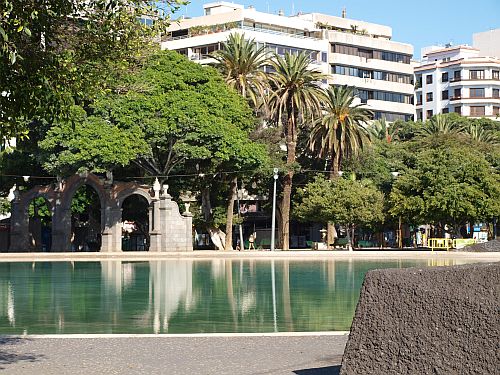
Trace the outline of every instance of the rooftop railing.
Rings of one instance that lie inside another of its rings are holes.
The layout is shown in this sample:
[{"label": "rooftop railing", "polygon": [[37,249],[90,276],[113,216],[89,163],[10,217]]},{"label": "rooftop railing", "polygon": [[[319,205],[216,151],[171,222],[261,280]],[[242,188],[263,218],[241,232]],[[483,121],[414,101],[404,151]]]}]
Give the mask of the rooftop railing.
[{"label": "rooftop railing", "polygon": [[162,38],[162,41],[169,41],[180,40],[189,38],[197,36],[206,35],[223,32],[231,30],[237,30],[237,29],[249,31],[261,32],[274,35],[287,36],[300,39],[319,41],[321,39],[309,36],[302,35],[298,34],[289,33],[266,29],[260,28],[255,28],[247,26],[242,26],[240,25],[231,29],[227,29],[218,31],[214,31],[192,35],[191,34],[179,36],[171,37],[173,36],[166,36]]}]

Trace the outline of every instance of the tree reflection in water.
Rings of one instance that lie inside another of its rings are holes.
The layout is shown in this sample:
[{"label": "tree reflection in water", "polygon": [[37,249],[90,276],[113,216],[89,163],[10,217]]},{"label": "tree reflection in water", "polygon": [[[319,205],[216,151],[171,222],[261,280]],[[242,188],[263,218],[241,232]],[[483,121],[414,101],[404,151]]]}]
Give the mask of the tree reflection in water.
[{"label": "tree reflection in water", "polygon": [[[331,260],[311,261],[277,260],[272,261],[249,259],[216,259],[208,261],[177,259],[145,262],[104,261],[100,262],[68,262],[0,263],[0,331],[4,334],[81,333],[192,333],[215,332],[336,331],[349,330],[364,275],[370,269],[378,268],[444,265],[421,260],[389,260],[377,261],[355,260]],[[452,265],[467,262],[451,260],[445,265]]]}]

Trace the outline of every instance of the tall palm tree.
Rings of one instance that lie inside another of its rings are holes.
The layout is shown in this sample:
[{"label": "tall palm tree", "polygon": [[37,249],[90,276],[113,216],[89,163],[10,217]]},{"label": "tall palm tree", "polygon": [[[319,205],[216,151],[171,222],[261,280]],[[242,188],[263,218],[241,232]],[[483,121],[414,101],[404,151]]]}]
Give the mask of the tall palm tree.
[{"label": "tall palm tree", "polygon": [[297,55],[286,53],[283,58],[276,54],[271,62],[273,70],[269,77],[271,89],[269,99],[269,106],[272,117],[277,124],[282,125],[287,149],[287,170],[284,177],[283,197],[281,201],[279,227],[279,237],[283,251],[289,249],[289,230],[290,202],[292,187],[292,181],[294,173],[294,164],[296,160],[296,148],[299,125],[311,119],[320,112],[323,91],[321,87],[321,82],[325,77],[321,72],[310,68],[310,57],[308,53],[303,52]]},{"label": "tall palm tree", "polygon": [[[371,118],[373,113],[365,107],[360,104],[354,105],[355,93],[354,88],[345,86],[330,86],[326,91],[326,99],[323,105],[323,117],[318,120],[315,125],[310,134],[309,144],[310,148],[318,157],[330,159],[330,181],[339,177],[340,166],[343,158],[350,157],[356,154],[364,145],[370,141],[370,133],[367,128],[367,123]],[[334,223],[330,221],[327,226],[327,240],[328,244],[333,243],[336,237]],[[383,137],[387,137],[387,126],[384,120],[379,126],[384,128],[379,130]]]},{"label": "tall palm tree", "polygon": [[350,157],[358,153],[363,146],[370,142],[370,135],[367,126],[368,121],[372,118],[373,113],[361,104],[354,105],[353,103],[355,96],[354,88],[345,86],[330,86],[326,91],[326,98],[323,108],[323,116],[315,125],[310,134],[310,149],[316,152],[318,157],[325,158],[330,158],[331,162],[330,169],[330,179],[338,178],[341,163],[343,158]]},{"label": "tall palm tree", "polygon": [[217,61],[216,67],[221,71],[227,84],[234,89],[253,104],[254,108],[258,108],[264,95],[267,84],[267,78],[263,68],[268,62],[268,56],[264,46],[258,47],[253,39],[245,39],[245,34],[232,33],[223,44],[223,48],[212,55]]},{"label": "tall palm tree", "polygon": [[[261,105],[267,85],[267,78],[264,72],[264,67],[268,62],[268,57],[264,46],[258,47],[253,39],[245,39],[244,34],[232,33],[223,45],[223,49],[215,52],[213,56],[217,61],[216,66],[222,74],[227,84],[234,89],[245,98],[249,100],[255,110]],[[228,197],[226,217],[226,233],[224,249],[228,250],[232,249],[232,234],[234,202],[236,198],[238,181],[236,176],[230,181],[230,189]],[[242,231],[240,225],[240,243],[242,240]],[[244,245],[242,242],[240,248]]]}]

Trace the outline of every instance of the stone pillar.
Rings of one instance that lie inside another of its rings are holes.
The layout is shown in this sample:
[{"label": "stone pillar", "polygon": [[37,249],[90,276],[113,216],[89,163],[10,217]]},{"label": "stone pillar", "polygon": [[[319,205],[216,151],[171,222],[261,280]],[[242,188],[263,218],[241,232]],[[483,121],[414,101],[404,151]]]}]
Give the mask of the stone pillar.
[{"label": "stone pillar", "polygon": [[192,251],[193,249],[193,234],[192,221],[193,215],[191,212],[187,211],[182,214],[182,215],[184,219],[185,229],[185,250],[183,251]]},{"label": "stone pillar", "polygon": [[25,252],[29,250],[29,219],[27,211],[21,205],[19,199],[16,199],[11,202],[10,235],[10,243],[9,252]]},{"label": "stone pillar", "polygon": [[160,200],[153,200],[149,209],[149,215],[150,229],[149,233],[150,237],[150,243],[149,252],[158,252],[162,251],[162,233],[160,226]]},{"label": "stone pillar", "polygon": [[66,208],[60,205],[55,205],[52,223],[52,243],[51,252],[66,252],[71,250],[71,208]]},{"label": "stone pillar", "polygon": [[121,245],[121,234],[122,230],[121,219],[122,209],[114,207],[106,207],[105,219],[105,223],[104,228],[102,235],[102,239],[101,252],[119,252],[122,250]]}]

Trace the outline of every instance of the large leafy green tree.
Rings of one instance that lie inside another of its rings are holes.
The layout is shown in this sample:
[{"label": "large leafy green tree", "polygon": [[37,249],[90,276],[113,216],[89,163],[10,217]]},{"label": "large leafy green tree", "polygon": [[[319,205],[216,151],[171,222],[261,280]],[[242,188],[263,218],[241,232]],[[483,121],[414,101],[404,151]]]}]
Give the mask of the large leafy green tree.
[{"label": "large leafy green tree", "polygon": [[297,55],[286,53],[284,57],[276,55],[271,62],[274,72],[269,76],[271,87],[271,94],[269,98],[269,105],[271,113],[276,123],[282,126],[284,136],[287,149],[287,159],[283,187],[283,194],[280,207],[279,238],[283,250],[289,250],[289,233],[290,205],[292,189],[292,182],[296,167],[296,149],[299,126],[310,120],[312,122],[315,114],[320,112],[323,93],[321,86],[321,82],[324,77],[322,73],[310,67],[310,56],[304,52]]},{"label": "large leafy green tree", "polygon": [[415,165],[401,174],[395,182],[390,196],[391,204],[391,213],[396,216],[401,216],[409,222],[420,223],[430,223],[437,226],[442,230],[446,224],[458,232],[458,228],[464,224],[490,220],[500,215],[500,176],[497,170],[486,160],[485,155],[474,146],[457,140],[457,138],[448,138],[442,136],[434,139],[429,147],[424,147],[417,152]]},{"label": "large leafy green tree", "polygon": [[141,128],[149,149],[134,161],[145,173],[175,185],[177,179],[168,179],[171,174],[193,175],[184,179],[183,189],[201,192],[203,218],[219,247],[224,249],[224,233],[218,230],[214,217],[217,207],[213,207],[214,200],[224,202],[232,211],[234,187],[231,183],[238,174],[250,173],[264,163],[267,156],[265,147],[251,141],[247,135],[254,128],[255,118],[245,99],[229,87],[215,69],[201,66],[192,62],[175,52],[163,51],[151,57],[140,71],[130,74],[120,85],[120,89],[96,102],[95,114],[123,129],[129,129],[137,124]]},{"label": "large leafy green tree", "polygon": [[[106,91],[115,81],[116,76],[136,65],[137,61],[158,46],[154,39],[168,20],[170,13],[186,1],[180,0],[87,0],[22,1],[2,0],[0,16],[0,128],[2,137],[15,137],[25,134],[27,124],[37,118],[51,122],[56,118],[67,117],[73,104],[85,105],[97,95]],[[139,17],[152,17],[156,22],[150,27],[138,22]]]},{"label": "large leafy green tree", "polygon": [[383,206],[384,198],[382,193],[375,187],[371,183],[342,178],[337,178],[333,180],[326,180],[322,177],[316,177],[314,181],[309,183],[302,189],[298,189],[298,202],[294,208],[294,212],[300,219],[318,222],[335,222],[344,225],[348,228],[348,233],[349,241],[352,247],[352,234],[356,226],[369,226],[383,221]]},{"label": "large leafy green tree", "polygon": [[140,126],[134,125],[125,129],[120,128],[116,125],[96,116],[88,116],[81,107],[73,107],[71,119],[66,121],[62,120],[51,127],[43,140],[39,142],[40,156],[44,169],[50,174],[66,176],[78,172],[88,172],[99,173],[110,171],[119,166],[127,166],[130,162],[148,151],[148,146],[145,141]]}]

